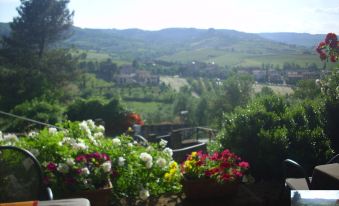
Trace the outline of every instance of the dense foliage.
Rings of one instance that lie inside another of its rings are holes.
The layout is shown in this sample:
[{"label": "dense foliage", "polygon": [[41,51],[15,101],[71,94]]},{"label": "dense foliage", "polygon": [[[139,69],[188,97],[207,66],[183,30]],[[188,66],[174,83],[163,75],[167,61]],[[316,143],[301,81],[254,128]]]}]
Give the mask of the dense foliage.
[{"label": "dense foliage", "polygon": [[323,163],[329,159],[333,153],[330,147],[330,143],[329,138],[325,135],[324,126],[325,122],[323,116],[324,108],[320,101],[308,101],[293,105],[289,105],[283,98],[272,95],[270,96],[260,96],[251,101],[246,107],[239,107],[232,113],[225,115],[222,129],[218,135],[218,141],[222,148],[230,148],[251,164],[253,175],[258,178],[264,178],[281,177],[281,164],[282,160],[288,157],[297,161],[304,165],[306,169],[310,169],[315,165]]}]

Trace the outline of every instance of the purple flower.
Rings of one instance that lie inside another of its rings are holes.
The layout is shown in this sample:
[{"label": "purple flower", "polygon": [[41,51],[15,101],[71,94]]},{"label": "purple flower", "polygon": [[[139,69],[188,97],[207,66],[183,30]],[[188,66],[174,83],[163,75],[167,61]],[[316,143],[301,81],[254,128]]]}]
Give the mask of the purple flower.
[{"label": "purple flower", "polygon": [[49,162],[47,166],[47,169],[52,172],[56,170],[57,169],[57,165],[55,163],[51,162]]},{"label": "purple flower", "polygon": [[86,162],[87,159],[86,156],[82,155],[78,155],[80,156],[77,156],[75,160],[78,162]]}]

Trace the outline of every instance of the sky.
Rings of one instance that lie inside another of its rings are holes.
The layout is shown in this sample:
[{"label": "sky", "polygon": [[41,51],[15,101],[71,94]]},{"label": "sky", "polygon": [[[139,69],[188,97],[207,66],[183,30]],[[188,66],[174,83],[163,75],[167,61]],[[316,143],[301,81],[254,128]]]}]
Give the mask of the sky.
[{"label": "sky", "polygon": [[[339,190],[298,190],[301,196],[301,198],[308,199],[312,199],[316,198],[323,199],[339,199]],[[293,197],[295,189],[292,191],[291,192],[291,197]]]},{"label": "sky", "polygon": [[[69,8],[75,11],[74,21],[74,25],[83,28],[114,28],[118,29],[137,28],[147,30],[159,30],[165,28],[199,28],[206,29],[210,28],[221,29],[232,29],[240,31],[253,33],[264,32],[292,32],[318,34],[325,34],[331,32],[339,33],[339,0],[234,0],[70,0]],[[0,22],[10,22],[17,14],[15,8],[20,5],[20,0],[0,0]]]}]

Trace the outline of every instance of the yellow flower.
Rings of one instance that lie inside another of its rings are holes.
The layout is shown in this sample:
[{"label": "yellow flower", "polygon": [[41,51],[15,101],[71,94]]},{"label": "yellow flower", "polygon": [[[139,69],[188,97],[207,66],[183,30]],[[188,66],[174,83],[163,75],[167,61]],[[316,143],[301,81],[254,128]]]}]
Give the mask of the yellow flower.
[{"label": "yellow flower", "polygon": [[192,159],[193,158],[197,156],[197,152],[192,152],[191,155]]},{"label": "yellow flower", "polygon": [[166,181],[170,181],[172,176],[171,175],[170,173],[166,173],[164,174],[164,178]]},{"label": "yellow flower", "polygon": [[129,126],[127,131],[129,132],[133,132],[133,129],[130,127]]},{"label": "yellow flower", "polygon": [[173,161],[172,163],[171,161],[170,168],[171,169],[179,167],[178,166],[177,162]]}]

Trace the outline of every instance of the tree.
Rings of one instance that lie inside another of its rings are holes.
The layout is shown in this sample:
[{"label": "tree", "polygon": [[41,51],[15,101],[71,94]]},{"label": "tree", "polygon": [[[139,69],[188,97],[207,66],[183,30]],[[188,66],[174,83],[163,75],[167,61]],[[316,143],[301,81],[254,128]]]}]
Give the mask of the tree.
[{"label": "tree", "polygon": [[21,4],[17,9],[19,16],[14,18],[12,23],[10,23],[11,32],[9,37],[4,37],[4,47],[13,49],[18,53],[24,54],[30,52],[37,55],[41,58],[45,51],[48,45],[53,43],[65,37],[66,31],[72,26],[73,22],[72,17],[73,19],[74,12],[70,12],[67,8],[68,0],[21,0]]},{"label": "tree", "polygon": [[292,205],[296,204],[301,198],[301,196],[299,192],[297,191],[296,190],[293,194],[293,198],[292,196],[291,201]]}]

